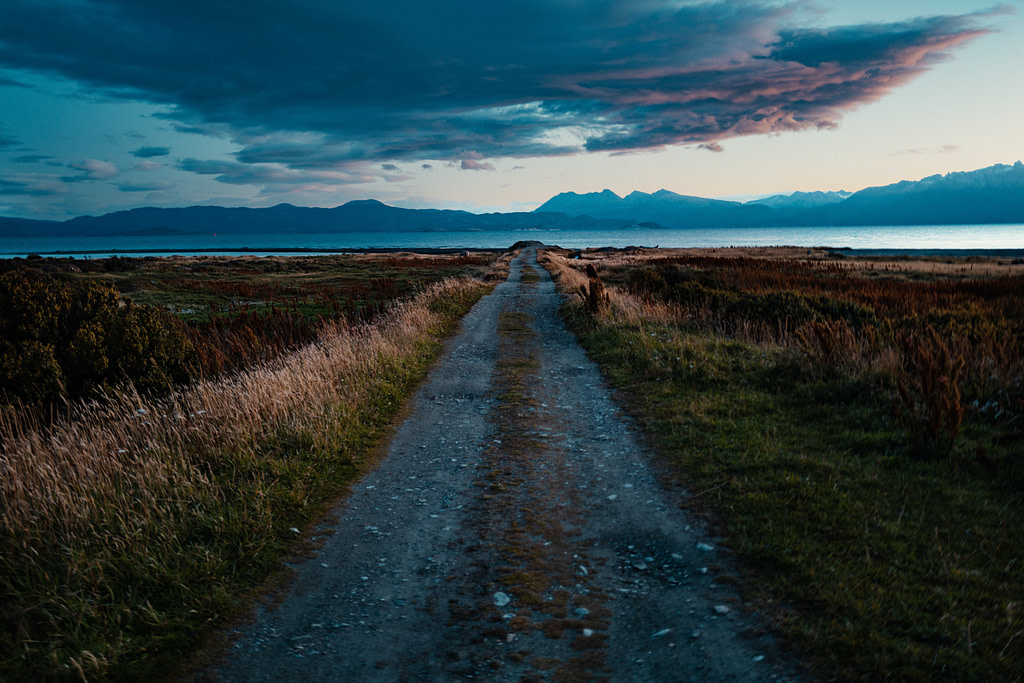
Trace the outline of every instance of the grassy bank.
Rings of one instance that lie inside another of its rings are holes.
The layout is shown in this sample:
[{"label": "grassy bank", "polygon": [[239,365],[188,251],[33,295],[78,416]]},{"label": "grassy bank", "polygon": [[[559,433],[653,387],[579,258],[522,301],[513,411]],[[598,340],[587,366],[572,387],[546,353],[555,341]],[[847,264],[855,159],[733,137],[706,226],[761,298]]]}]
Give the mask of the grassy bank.
[{"label": "grassy bank", "polygon": [[8,407],[0,418],[0,680],[148,680],[166,676],[272,572],[306,525],[324,511],[366,463],[366,456],[440,350],[442,339],[487,288],[472,280],[448,280],[425,288],[414,299],[396,303],[370,324],[351,325],[341,321],[326,326],[315,342],[269,362],[176,391],[169,399],[153,402],[134,395],[115,395],[102,402],[69,407],[68,418],[46,428],[25,413]]},{"label": "grassy bank", "polygon": [[[950,278],[853,269],[834,263],[684,260],[668,263],[611,255],[593,260],[609,285],[610,306],[592,316],[580,300],[566,307],[566,318],[592,356],[621,391],[661,452],[690,492],[679,502],[710,520],[739,558],[747,595],[775,618],[780,629],[825,678],[865,680],[1020,680],[1024,642],[1024,460],[1022,456],[1021,347],[1023,282],[994,276]],[[587,284],[579,264],[551,253],[547,264],[570,291]]]}]

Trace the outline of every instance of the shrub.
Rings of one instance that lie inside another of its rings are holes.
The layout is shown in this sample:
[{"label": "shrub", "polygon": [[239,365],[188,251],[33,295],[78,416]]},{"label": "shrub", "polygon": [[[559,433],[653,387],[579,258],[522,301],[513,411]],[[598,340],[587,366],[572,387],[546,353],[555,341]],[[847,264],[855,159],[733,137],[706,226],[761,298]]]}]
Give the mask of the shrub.
[{"label": "shrub", "polygon": [[113,286],[94,282],[64,280],[32,270],[18,269],[0,275],[0,389],[9,398],[36,404],[53,404],[61,400],[94,396],[123,383],[132,382],[140,391],[163,393],[171,384],[191,379],[195,367],[193,347],[185,338],[180,324],[166,313],[121,300]]}]

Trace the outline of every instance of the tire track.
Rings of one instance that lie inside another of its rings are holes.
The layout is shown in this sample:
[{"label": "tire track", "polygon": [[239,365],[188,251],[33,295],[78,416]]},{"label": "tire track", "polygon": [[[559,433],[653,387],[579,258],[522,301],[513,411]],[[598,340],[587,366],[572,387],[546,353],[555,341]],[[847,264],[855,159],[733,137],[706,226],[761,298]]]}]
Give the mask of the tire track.
[{"label": "tire track", "polygon": [[358,484],[336,512],[336,521],[318,531],[322,546],[315,557],[294,565],[295,579],[277,603],[260,606],[251,623],[239,628],[223,662],[198,674],[194,681],[444,681],[469,679],[503,681],[741,681],[796,680],[793,664],[745,612],[735,587],[714,580],[728,563],[698,526],[660,486],[642,438],[612,400],[601,376],[557,316],[561,299],[530,246],[513,262],[509,278],[475,306],[420,392],[379,467]]}]

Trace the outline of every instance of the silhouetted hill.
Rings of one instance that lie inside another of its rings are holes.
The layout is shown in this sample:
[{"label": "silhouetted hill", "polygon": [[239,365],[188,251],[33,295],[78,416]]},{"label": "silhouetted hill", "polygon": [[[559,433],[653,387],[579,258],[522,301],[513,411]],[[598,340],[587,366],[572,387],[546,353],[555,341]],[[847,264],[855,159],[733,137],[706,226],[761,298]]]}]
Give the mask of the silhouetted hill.
[{"label": "silhouetted hill", "polygon": [[664,190],[650,194],[634,192],[623,198],[608,190],[588,194],[564,193],[554,197],[540,207],[537,211],[559,211],[571,215],[639,221],[652,221],[671,228],[706,227],[901,225],[1013,223],[1024,223],[1024,165],[1019,161],[1012,166],[998,165],[976,171],[933,176],[917,181],[906,181],[882,187],[868,188],[856,193],[798,193],[788,196],[782,195],[744,204],[680,195]]},{"label": "silhouetted hill", "polygon": [[229,208],[209,206],[196,206],[184,208],[140,208],[98,216],[84,216],[60,222],[0,218],[0,234],[8,236],[62,236],[258,234],[375,232],[470,231],[500,230],[616,228],[625,227],[624,221],[596,221],[547,212],[474,214],[466,211],[429,209],[404,209],[389,206],[375,200],[358,200],[333,208],[298,207],[287,204],[266,208]]},{"label": "silhouetted hill", "polygon": [[574,216],[586,216],[597,219],[614,219],[622,221],[636,221],[651,222],[674,228],[699,227],[736,227],[763,224],[771,218],[771,210],[767,207],[676,194],[664,189],[652,194],[635,191],[623,198],[608,189],[601,192],[582,195],[572,192],[557,195],[538,208],[537,212],[559,212]]},{"label": "silhouetted hill", "polygon": [[287,204],[261,209],[196,206],[184,208],[141,208],[94,217],[85,216],[59,222],[0,217],[0,236],[194,235],[231,234],[461,231],[627,228],[636,226],[680,228],[703,227],[743,227],[893,225],[1024,223],[1024,165],[1019,161],[1013,165],[998,165],[971,172],[952,173],[862,190],[856,193],[799,193],[743,203],[682,195],[663,190],[651,194],[635,191],[623,198],[609,190],[588,194],[564,193],[551,198],[534,212],[477,214],[456,210],[394,208],[375,200],[352,201],[336,208],[297,207]]},{"label": "silhouetted hill", "polygon": [[971,172],[962,172],[931,176],[915,182],[905,181],[887,186],[864,189],[839,203],[807,212],[811,223],[827,225],[888,225],[935,224],[940,225],[1006,223],[1024,223],[1024,165],[1019,161],[1013,165],[998,165]]}]

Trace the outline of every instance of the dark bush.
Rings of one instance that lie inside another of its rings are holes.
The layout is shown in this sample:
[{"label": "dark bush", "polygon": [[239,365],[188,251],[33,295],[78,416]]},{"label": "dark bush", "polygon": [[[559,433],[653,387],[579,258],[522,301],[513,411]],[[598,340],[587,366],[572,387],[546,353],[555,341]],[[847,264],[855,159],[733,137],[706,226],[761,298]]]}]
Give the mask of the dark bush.
[{"label": "dark bush", "polygon": [[29,403],[55,403],[63,398],[74,399],[88,397],[128,382],[143,392],[165,393],[171,385],[190,380],[196,367],[194,349],[185,337],[180,323],[164,312],[121,300],[113,286],[92,282],[66,280],[32,270],[18,269],[0,275],[0,391],[10,400],[16,398]]},{"label": "dark bush", "polygon": [[630,271],[626,285],[626,290],[631,293],[636,295],[657,298],[663,297],[668,284],[661,272],[646,268],[638,268]]}]

